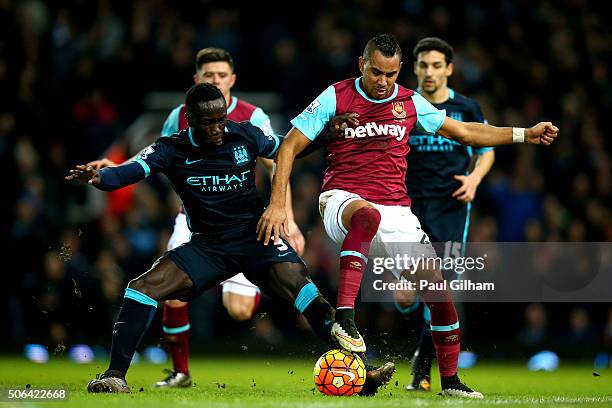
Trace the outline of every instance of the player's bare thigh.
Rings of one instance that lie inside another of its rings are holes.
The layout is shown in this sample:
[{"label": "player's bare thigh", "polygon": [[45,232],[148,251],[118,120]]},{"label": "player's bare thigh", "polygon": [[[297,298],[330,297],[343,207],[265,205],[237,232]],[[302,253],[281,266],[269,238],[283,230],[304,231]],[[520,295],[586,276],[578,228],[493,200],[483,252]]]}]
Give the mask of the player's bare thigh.
[{"label": "player's bare thigh", "polygon": [[[256,295],[249,296],[243,294],[239,294],[224,290],[223,295],[223,304],[231,317],[236,320],[241,321],[251,319],[256,300]],[[177,247],[182,244],[189,241],[191,237],[191,232],[188,227],[186,215],[180,212],[176,217],[175,224],[171,238],[168,244],[168,249],[170,250]],[[179,308],[188,304],[179,300],[170,300],[165,303],[170,307]]]},{"label": "player's bare thigh", "polygon": [[170,299],[177,299],[186,298],[192,295],[193,289],[193,282],[187,273],[178,267],[172,260],[165,256],[163,256],[155,262],[149,270],[128,283],[128,288],[136,290],[159,302]]},{"label": "player's bare thigh", "polygon": [[345,229],[348,230],[351,228],[351,219],[354,213],[360,209],[365,207],[369,207],[374,208],[372,204],[362,199],[358,199],[351,202],[345,207],[341,215],[342,222]]}]

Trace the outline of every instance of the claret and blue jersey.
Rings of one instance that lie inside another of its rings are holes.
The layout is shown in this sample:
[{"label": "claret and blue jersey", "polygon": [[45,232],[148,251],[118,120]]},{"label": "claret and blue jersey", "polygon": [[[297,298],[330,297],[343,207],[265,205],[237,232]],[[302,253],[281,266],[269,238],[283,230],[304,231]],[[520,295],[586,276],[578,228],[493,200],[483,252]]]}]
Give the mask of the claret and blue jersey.
[{"label": "claret and blue jersey", "polygon": [[346,128],[343,136],[328,143],[328,163],[323,182],[323,191],[338,189],[354,193],[369,201],[384,205],[410,205],[410,199],[407,195],[405,181],[407,168],[406,159],[409,149],[407,141],[410,132],[415,128],[422,132],[434,135],[445,121],[445,112],[434,107],[420,95],[395,83],[392,93],[385,99],[377,100],[369,98],[362,88],[360,78],[353,78],[336,83],[326,89],[302,112],[290,122],[309,139],[313,142],[323,130],[326,124],[336,115],[352,112],[359,114],[359,126]]},{"label": "claret and blue jersey", "polygon": [[[450,198],[452,194],[461,184],[452,177],[456,175],[462,175],[467,173],[473,154],[481,154],[493,148],[476,148],[463,145],[442,135],[423,132],[421,129],[415,128],[410,134],[409,142],[410,146],[410,152],[407,156],[409,171],[405,177],[409,195],[414,199],[441,198],[445,197]],[[449,89],[449,99],[443,103],[432,105],[437,109],[446,111],[446,116],[459,121],[484,123],[485,121],[479,105],[476,101]]]},{"label": "claret and blue jersey", "polygon": [[[183,203],[191,231],[219,239],[242,235],[247,230],[254,235],[254,228],[263,210],[263,204],[256,190],[255,183],[255,172],[256,160],[258,156],[273,158],[282,140],[274,135],[265,135],[261,129],[247,122],[236,123],[228,120],[226,128],[225,139],[221,146],[201,146],[189,128],[174,135],[161,137],[153,144],[144,149],[133,162],[114,168],[109,168],[101,170],[103,190],[117,188],[116,184],[130,184],[155,173],[162,173],[166,175]],[[113,182],[119,173],[121,180]]]}]

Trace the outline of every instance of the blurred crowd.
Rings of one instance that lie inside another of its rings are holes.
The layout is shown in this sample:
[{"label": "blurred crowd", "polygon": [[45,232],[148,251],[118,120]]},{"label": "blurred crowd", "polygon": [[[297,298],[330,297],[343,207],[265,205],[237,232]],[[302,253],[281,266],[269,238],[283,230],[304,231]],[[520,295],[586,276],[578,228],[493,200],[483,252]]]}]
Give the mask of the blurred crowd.
[{"label": "blurred crowd", "polygon": [[[179,202],[161,178],[110,195],[64,182],[63,177],[71,165],[99,158],[144,110],[143,97],[151,91],[183,92],[191,85],[196,50],[210,45],[225,48],[233,54],[237,66],[238,92],[275,92],[284,102],[275,113],[278,133],[288,130],[290,120],[330,83],[358,75],[357,58],[368,38],[380,31],[393,33],[402,45],[404,66],[398,83],[415,88],[411,49],[422,36],[439,36],[456,47],[455,70],[450,86],[480,102],[488,122],[502,126],[525,126],[549,119],[561,128],[560,138],[551,148],[511,147],[497,149],[497,162],[478,192],[469,239],[477,241],[612,241],[612,148],[605,138],[606,112],[612,112],[612,87],[609,70],[612,65],[612,32],[603,12],[606,4],[575,0],[427,2],[420,0],[383,1],[313,1],[296,11],[266,8],[255,2],[220,7],[214,1],[119,0],[0,0],[0,166],[5,181],[0,202],[0,269],[3,278],[0,317],[7,334],[0,341],[13,349],[28,341],[59,344],[110,339],[110,329],[128,280],[145,271],[152,261],[164,251]],[[526,309],[524,330],[517,326],[510,337],[524,344],[550,345],[553,334],[589,347],[612,349],[612,312],[606,304],[564,308],[557,305],[508,305],[505,310],[518,316]],[[296,219],[308,240],[305,258],[319,286],[334,300],[338,250],[328,241],[318,215],[317,198],[326,158],[319,153],[300,161],[293,178]],[[203,318],[193,323],[196,338],[211,339],[214,334],[237,329],[214,300],[206,300],[192,313]],[[399,326],[404,322],[388,305],[366,305],[360,322],[373,332]],[[282,333],[303,332],[301,322],[289,324],[271,314],[257,318],[253,330],[270,343],[282,341]],[[474,341],[488,341],[477,324],[471,324],[469,334]],[[546,314],[562,309],[564,318],[549,326]],[[470,310],[479,322],[495,321],[493,315]],[[127,152],[118,152],[118,159],[129,157]],[[238,328],[247,336],[249,325]]]}]

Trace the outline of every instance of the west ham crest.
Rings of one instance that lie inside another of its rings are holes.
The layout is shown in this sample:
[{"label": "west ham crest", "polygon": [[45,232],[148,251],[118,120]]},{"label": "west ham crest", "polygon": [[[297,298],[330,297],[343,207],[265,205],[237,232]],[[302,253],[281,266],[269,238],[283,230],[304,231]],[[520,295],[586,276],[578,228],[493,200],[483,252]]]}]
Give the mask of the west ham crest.
[{"label": "west ham crest", "polygon": [[403,119],[406,118],[406,113],[404,109],[404,103],[402,102],[392,102],[392,112],[395,117],[399,119]]}]

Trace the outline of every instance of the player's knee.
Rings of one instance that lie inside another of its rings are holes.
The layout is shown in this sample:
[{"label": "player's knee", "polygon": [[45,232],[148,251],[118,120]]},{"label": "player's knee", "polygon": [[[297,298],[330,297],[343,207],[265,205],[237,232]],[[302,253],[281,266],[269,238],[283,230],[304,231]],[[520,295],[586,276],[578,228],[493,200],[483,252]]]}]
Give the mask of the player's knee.
[{"label": "player's knee", "polygon": [[187,305],[189,303],[178,300],[167,300],[166,303],[169,307],[176,308],[182,307]]},{"label": "player's knee", "polygon": [[132,280],[128,283],[128,287],[146,295],[147,296],[157,301],[164,300],[165,292],[166,292],[163,288],[163,276],[159,274],[153,273],[150,271]]},{"label": "player's knee", "polygon": [[252,301],[242,301],[238,302],[231,302],[226,306],[228,313],[234,320],[239,321],[243,321],[250,320],[252,316],[253,312],[254,306]]},{"label": "player's knee", "polygon": [[403,309],[409,308],[414,305],[417,301],[416,291],[403,290],[405,291],[393,291],[394,299],[396,305]]},{"label": "player's knee", "polygon": [[443,277],[440,268],[419,268],[415,271],[415,275],[417,279],[434,283],[443,280]]},{"label": "player's knee", "polygon": [[404,309],[408,309],[415,305],[415,302],[413,301],[405,301],[399,302],[401,301],[396,301],[396,304],[399,308]]},{"label": "player's knee", "polygon": [[140,277],[132,280],[128,283],[127,287],[134,290],[144,294],[149,297],[155,300],[158,300],[155,295],[153,290],[146,284],[144,277]]},{"label": "player's knee", "polygon": [[354,213],[351,218],[351,228],[358,228],[362,230],[366,234],[370,237],[373,238],[377,231],[379,227],[381,220],[381,215],[379,211],[375,208],[366,206],[361,208]]}]

